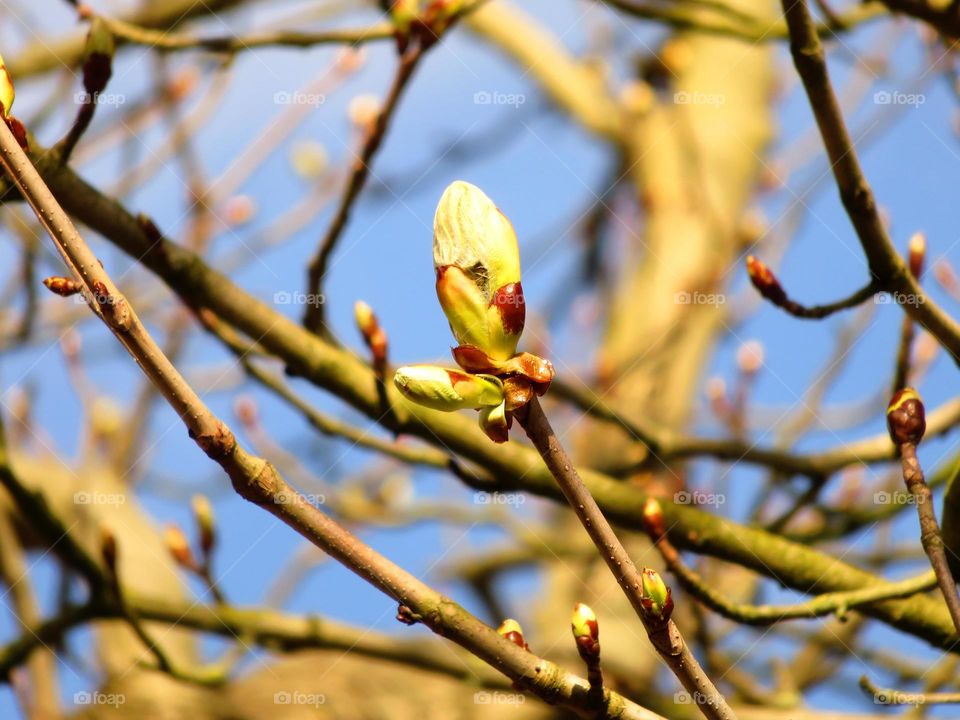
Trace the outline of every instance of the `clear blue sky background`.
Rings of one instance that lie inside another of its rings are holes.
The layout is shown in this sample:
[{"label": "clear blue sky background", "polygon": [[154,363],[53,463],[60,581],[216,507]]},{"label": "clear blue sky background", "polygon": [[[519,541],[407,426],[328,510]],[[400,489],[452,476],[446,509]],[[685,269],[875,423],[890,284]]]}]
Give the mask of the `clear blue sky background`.
[{"label": "clear blue sky background", "polygon": [[[452,340],[434,296],[430,249],[433,208],[446,183],[462,177],[484,188],[514,222],[524,250],[526,299],[535,312],[576,263],[577,231],[562,232],[601,184],[612,158],[606,148],[570,122],[542,109],[544,100],[529,80],[465,31],[458,31],[431,54],[405,100],[374,168],[378,178],[404,178],[395,191],[364,194],[336,255],[327,288],[335,331],[356,347],[351,308],[357,298],[371,303],[389,333],[394,363],[444,357]],[[921,79],[922,106],[902,109],[888,125],[890,110],[871,102],[875,90],[911,90],[925,63],[915,32],[907,31],[891,45],[888,27],[874,26],[844,41],[861,58],[881,46],[894,61],[889,76],[875,83],[851,119],[865,169],[901,248],[918,228],[927,232],[931,258],[958,259],[956,179],[960,147],[952,129],[957,101],[944,79],[932,72]],[[297,536],[270,517],[233,496],[226,481],[206,463],[182,430],[165,433],[154,450],[144,503],[159,521],[188,522],[184,499],[197,490],[212,495],[223,530],[219,568],[237,567],[221,579],[228,596],[240,605],[260,603],[278,560],[299,547]],[[280,112],[273,93],[299,89],[329,65],[334,50],[269,50],[241,54],[226,101],[196,139],[211,178],[223,172]],[[289,167],[288,153],[295,140],[314,139],[325,145],[334,163],[348,159],[353,143],[345,107],[359,93],[383,94],[392,65],[393,47],[387,43],[369,47],[365,70],[316,109],[241,190],[256,199],[260,213],[253,226],[219,237],[211,256],[229,257],[253,232],[291,207],[308,189]],[[742,338],[761,339],[767,358],[757,389],[757,404],[776,411],[795,405],[830,355],[833,335],[849,315],[814,324],[796,320],[765,306],[720,346],[708,375],[732,377],[733,357]],[[800,300],[811,303],[835,300],[866,282],[866,267],[829,177],[807,201],[810,210],[778,273],[786,287]],[[36,417],[66,456],[75,450],[79,414],[58,349],[42,346],[0,357],[2,388],[33,383],[40,389]],[[304,581],[288,609],[318,613],[387,631],[396,631],[394,603],[331,562]],[[890,305],[879,307],[828,403],[839,404],[864,399],[889,383],[901,313]],[[408,531],[365,532],[366,541],[417,574],[429,573],[443,547],[446,560],[500,538],[491,528],[460,532],[427,524]],[[251,386],[271,432],[331,482],[363,466],[371,456],[311,434],[299,417]],[[303,289],[303,264],[329,219],[329,210],[280,249],[253,257],[235,279],[263,299]],[[84,332],[87,369],[100,390],[124,402],[140,379],[132,362],[113,348],[105,329],[89,323]],[[174,163],[129,201],[129,206],[149,212],[175,238],[184,229],[184,189]],[[782,46],[778,58],[787,84],[774,156],[812,138],[812,120]],[[579,51],[597,14],[582,15],[588,3],[537,0],[523,4]],[[149,91],[153,64],[145,49],[123,51],[110,91],[136,98]],[[822,707],[871,709],[854,686],[864,668],[855,662],[813,696]],[[482,134],[514,117],[511,131],[467,160],[439,161],[418,178],[425,159],[436,158],[448,142]],[[788,190],[764,202],[769,218],[778,219],[793,195],[826,170],[818,142],[790,178]],[[921,389],[929,409],[956,395],[957,370],[942,356]],[[730,474],[731,500],[720,511],[741,519],[763,474],[739,467]],[[415,472],[416,494],[469,503],[473,494],[434,472]],[[658,30],[635,21],[613,24],[617,45],[629,53],[655,46]],[[939,656],[919,642],[878,626],[867,634],[879,646],[935,660]],[[815,432],[801,447],[815,450],[883,430],[880,413],[849,433]],[[225,363],[226,354],[204,339],[192,343],[187,359],[194,367]],[[956,437],[924,445],[920,457],[930,468],[955,451]],[[473,103],[476,91],[523,94],[521,108]],[[82,169],[99,184],[115,180],[119,165],[115,156]],[[0,48],[10,57],[26,32],[5,18],[0,29]],[[51,143],[71,120],[74,105],[66,101],[40,138]],[[205,396],[215,411],[230,419],[235,392],[211,391]],[[108,270],[119,275],[131,262],[105,243],[98,246]],[[68,10],[53,2],[38,27],[70,27]],[[366,426],[370,424],[312,389],[301,388],[321,406]],[[96,680],[64,669],[65,695],[94,686]],[[28,118],[42,88],[22,87],[16,110]],[[693,477],[707,491],[723,469],[700,462]],[[38,564],[46,609],[52,608],[52,570],[44,560]],[[521,574],[507,583],[511,595],[535,591],[538,578]],[[854,71],[848,57],[831,65],[839,88],[846,87]],[[17,716],[10,691],[0,687],[0,717]],[[481,608],[462,587],[439,584],[475,611]],[[157,435],[175,422],[173,415],[163,408],[153,417]],[[904,537],[917,537],[916,519],[907,514],[897,526]],[[759,669],[785,647],[776,644],[750,661]],[[556,353],[582,362],[583,350],[561,341]],[[960,310],[929,280],[930,294],[951,311]],[[719,432],[704,410],[696,423],[703,433]],[[17,626],[2,612],[0,637],[10,638]],[[249,14],[230,22],[235,31],[257,26]],[[0,245],[0,267],[14,261],[9,241]],[[747,648],[758,633],[743,629],[739,638]],[[111,109],[101,108],[96,123],[111,123]],[[746,274],[739,268],[732,287],[743,290]],[[162,135],[149,131],[142,140],[154,147]],[[157,487],[176,477],[180,491]],[[770,594],[771,602],[793,597],[785,592]],[[536,512],[532,501],[516,512]],[[177,56],[174,68],[193,59]],[[225,29],[211,22],[212,34]]]}]

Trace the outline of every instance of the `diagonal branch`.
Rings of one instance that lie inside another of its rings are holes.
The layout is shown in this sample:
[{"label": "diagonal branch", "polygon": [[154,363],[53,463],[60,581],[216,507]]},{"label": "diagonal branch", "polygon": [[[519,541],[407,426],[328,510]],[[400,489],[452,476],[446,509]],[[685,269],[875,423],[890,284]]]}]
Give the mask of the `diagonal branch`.
[{"label": "diagonal branch", "polygon": [[[431,630],[454,641],[538,696],[589,717],[596,717],[596,709],[588,698],[589,683],[515,645],[454,602],[373,550],[292,489],[268,461],[250,454],[240,446],[229,427],[215,416],[168,360],[87,245],[0,117],[0,162],[32,207],[80,284],[89,305],[123,345],[180,416],[197,445],[226,472],[238,494],[266,510],[388,596],[411,609]],[[606,717],[657,720],[659,716],[610,691],[605,699]]]}]

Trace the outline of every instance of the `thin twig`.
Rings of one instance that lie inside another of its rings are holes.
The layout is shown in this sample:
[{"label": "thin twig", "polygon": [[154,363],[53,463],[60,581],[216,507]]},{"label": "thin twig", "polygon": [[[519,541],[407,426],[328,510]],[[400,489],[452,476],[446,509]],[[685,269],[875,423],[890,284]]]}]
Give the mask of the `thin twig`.
[{"label": "thin twig", "polygon": [[935,573],[950,614],[958,633],[960,633],[960,600],[958,596],[956,584],[951,574],[933,504],[932,492],[926,482],[916,454],[916,445],[912,443],[904,443],[900,445],[903,477],[908,490],[914,498],[918,513],[921,533],[921,542]]},{"label": "thin twig", "polygon": [[654,647],[685,688],[697,701],[697,706],[704,716],[713,720],[730,720],[736,716],[695,658],[673,622],[669,618],[663,626],[654,626],[648,619],[643,597],[641,575],[592,496],[559,441],[537,398],[535,396],[517,417],[532,442],[541,455],[571,507],[588,533],[636,612],[644,623]]},{"label": "thin twig", "polygon": [[303,321],[304,327],[316,333],[325,333],[325,313],[322,298],[322,287],[330,258],[349,219],[351,211],[370,174],[370,166],[385,137],[390,122],[408,85],[411,78],[426,50],[420,42],[414,42],[401,55],[386,99],[375,120],[367,131],[360,153],[357,157],[332,220],[317,250],[308,265],[307,294],[315,301],[307,303]]},{"label": "thin twig", "polygon": [[831,168],[845,209],[861,243],[872,276],[882,289],[891,292],[895,301],[917,322],[935,336],[956,361],[960,363],[960,326],[924,293],[892,243],[880,215],[870,186],[863,173],[836,96],[830,83],[825,54],[816,27],[805,0],[781,0],[791,40],[791,51],[797,71],[803,83],[830,161]]}]

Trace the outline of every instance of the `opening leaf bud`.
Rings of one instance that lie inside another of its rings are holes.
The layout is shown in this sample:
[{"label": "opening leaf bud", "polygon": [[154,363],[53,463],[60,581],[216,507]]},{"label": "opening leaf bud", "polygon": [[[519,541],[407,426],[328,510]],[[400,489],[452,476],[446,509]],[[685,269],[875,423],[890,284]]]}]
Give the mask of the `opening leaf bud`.
[{"label": "opening leaf bud", "polygon": [[887,424],[891,439],[895,445],[911,444],[918,445],[926,431],[925,412],[924,405],[917,391],[909,386],[896,392],[891,399],[887,411]]},{"label": "opening leaf bud", "polygon": [[95,16],[92,21],[86,42],[86,56],[83,66],[83,82],[85,91],[92,95],[103,91],[112,75],[112,61],[116,48],[116,44],[113,34],[103,19]]},{"label": "opening leaf bud", "polygon": [[642,593],[643,597],[642,604],[649,618],[661,621],[666,621],[672,612],[673,604],[670,588],[666,585],[658,572],[650,568],[644,568],[641,572]]},{"label": "opening leaf bud", "polygon": [[475,346],[494,359],[504,360],[514,355],[525,320],[525,309],[521,281],[519,246],[511,223],[478,187],[462,181],[456,181],[446,189],[438,205],[434,222],[434,264],[437,276],[437,295],[454,335],[460,343]]},{"label": "opening leaf bud", "polygon": [[571,626],[574,637],[578,639],[582,637],[588,638],[596,643],[599,638],[599,633],[597,617],[592,609],[584,603],[577,603],[574,608],[571,621]]},{"label": "opening leaf bud", "polygon": [[495,407],[504,403],[504,394],[502,382],[498,378],[488,375],[472,375],[458,370],[429,365],[417,365],[398,368],[394,376],[394,384],[406,398],[418,404],[438,410],[450,412],[463,409],[479,409],[487,407]]}]

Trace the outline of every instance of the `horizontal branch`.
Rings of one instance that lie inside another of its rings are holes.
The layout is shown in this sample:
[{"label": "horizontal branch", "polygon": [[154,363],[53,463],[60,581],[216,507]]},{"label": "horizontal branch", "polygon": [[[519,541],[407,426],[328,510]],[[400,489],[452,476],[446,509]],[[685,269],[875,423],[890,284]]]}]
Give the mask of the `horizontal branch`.
[{"label": "horizontal branch", "polygon": [[[243,291],[226,277],[205,264],[201,258],[150,230],[114,200],[102,195],[67,168],[52,167],[46,161],[40,166],[46,180],[68,211],[160,276],[186,304],[196,309],[206,307],[285,362],[289,373],[304,377],[376,420],[384,414],[371,369],[350,352],[333,346],[303,329],[299,324]],[[804,592],[820,593],[852,590],[886,584],[884,580],[807,546],[709,514],[692,506],[664,504],[664,511],[675,545],[744,565]],[[558,499],[560,493],[536,452],[515,443],[494,446],[467,416],[434,411],[407,403],[393,388],[386,389],[392,408],[388,429],[414,435],[457,454],[489,471],[499,482],[490,489],[520,489]],[[953,629],[943,606],[927,598],[885,601],[869,607],[870,615],[942,647],[952,647]],[[640,529],[645,492],[596,471],[583,470],[582,477],[607,516],[619,525]],[[885,459],[893,453],[888,438],[883,446],[872,439],[864,449]],[[955,402],[951,411],[960,413],[960,401]]]}]

